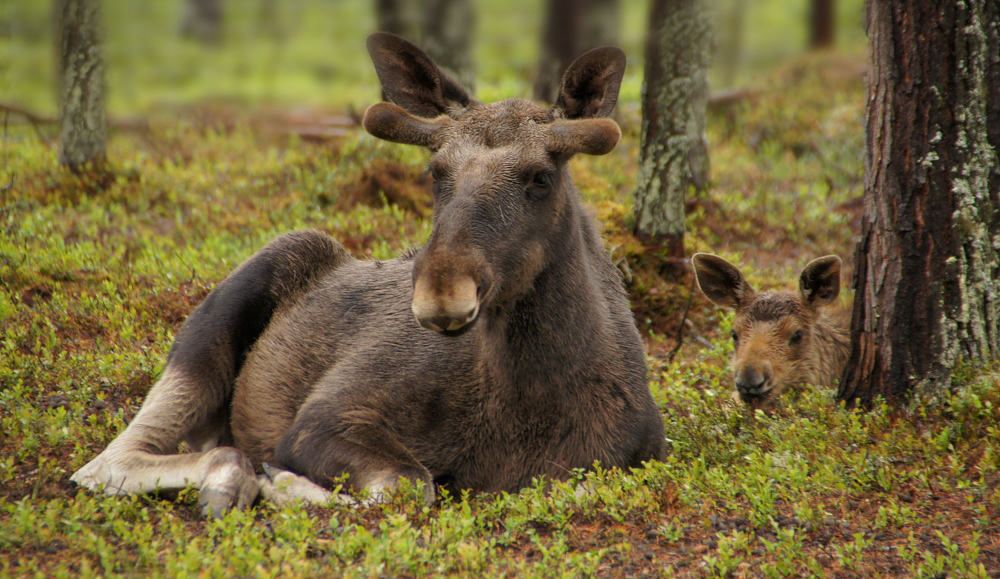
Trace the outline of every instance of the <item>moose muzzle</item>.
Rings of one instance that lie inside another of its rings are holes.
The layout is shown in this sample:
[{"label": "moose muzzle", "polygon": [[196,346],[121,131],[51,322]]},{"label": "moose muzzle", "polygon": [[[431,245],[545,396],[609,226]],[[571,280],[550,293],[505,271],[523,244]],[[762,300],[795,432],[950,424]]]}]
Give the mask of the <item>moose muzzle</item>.
[{"label": "moose muzzle", "polygon": [[773,376],[773,372],[769,363],[765,362],[759,365],[751,364],[740,365],[736,368],[735,379],[735,385],[742,398],[747,401],[765,396],[772,388],[774,383]]},{"label": "moose muzzle", "polygon": [[440,332],[456,332],[463,329],[475,320],[479,312],[479,296],[478,285],[472,277],[462,276],[450,280],[434,279],[427,275],[417,277],[415,281],[412,308],[415,318],[423,327]]}]

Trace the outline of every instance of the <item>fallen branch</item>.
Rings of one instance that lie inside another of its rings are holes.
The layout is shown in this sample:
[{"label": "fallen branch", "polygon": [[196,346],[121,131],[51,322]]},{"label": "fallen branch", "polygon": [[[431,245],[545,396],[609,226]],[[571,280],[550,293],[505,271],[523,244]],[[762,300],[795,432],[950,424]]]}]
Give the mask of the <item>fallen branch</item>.
[{"label": "fallen branch", "polygon": [[722,108],[728,106],[756,95],[760,91],[750,88],[734,88],[717,91],[712,93],[708,96],[707,106],[711,108]]},{"label": "fallen branch", "polygon": [[52,118],[43,116],[33,112],[25,108],[12,103],[0,102],[0,110],[4,110],[8,113],[14,113],[20,115],[30,122],[37,135],[47,146],[51,147],[51,140],[45,135],[40,126],[42,124],[51,124],[58,120]]},{"label": "fallen branch", "polygon": [[675,357],[682,347],[684,338],[684,329],[687,321],[688,315],[692,307],[696,283],[696,276],[692,275],[692,280],[686,305],[680,322],[678,326],[677,343],[668,356],[668,363],[673,363]]}]

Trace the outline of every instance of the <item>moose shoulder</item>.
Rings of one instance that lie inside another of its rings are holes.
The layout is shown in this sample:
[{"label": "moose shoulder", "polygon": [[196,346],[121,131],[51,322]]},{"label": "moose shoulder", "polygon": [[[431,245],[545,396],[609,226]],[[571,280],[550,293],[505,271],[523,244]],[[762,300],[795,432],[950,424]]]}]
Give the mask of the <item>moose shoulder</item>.
[{"label": "moose shoulder", "polygon": [[[354,260],[336,241],[318,232],[292,233],[277,239],[238,267],[191,315],[177,335],[162,376],[129,426],[102,453],[72,476],[79,485],[113,494],[197,486],[205,513],[216,514],[251,503],[259,492],[274,499],[326,500],[330,481],[348,473],[349,485],[377,493],[395,488],[401,477],[424,483],[426,498],[433,498],[433,483],[478,491],[516,491],[540,475],[559,479],[575,468],[636,466],[665,454],[662,418],[649,392],[644,352],[620,280],[571,181],[566,161],[575,153],[607,154],[621,135],[608,116],[614,107],[624,69],[624,53],[611,47],[583,54],[566,72],[556,105],[548,108],[517,98],[486,105],[476,101],[411,43],[380,32],[369,38],[369,48],[379,79],[392,102],[375,105],[365,114],[364,127],[376,137],[431,148],[435,203],[433,230],[424,248],[387,263]],[[179,442],[186,441],[196,452],[177,454]]]},{"label": "moose shoulder", "polygon": [[715,304],[736,310],[733,327],[734,352],[732,366],[736,391],[742,401],[753,407],[765,407],[787,389],[809,384],[821,387],[832,387],[842,373],[850,352],[848,314],[842,310],[829,313],[826,308],[836,301],[840,291],[841,258],[827,255],[809,262],[799,275],[799,292],[780,290],[758,292],[753,289],[738,268],[717,255],[699,253],[692,256],[692,263],[700,289]]}]

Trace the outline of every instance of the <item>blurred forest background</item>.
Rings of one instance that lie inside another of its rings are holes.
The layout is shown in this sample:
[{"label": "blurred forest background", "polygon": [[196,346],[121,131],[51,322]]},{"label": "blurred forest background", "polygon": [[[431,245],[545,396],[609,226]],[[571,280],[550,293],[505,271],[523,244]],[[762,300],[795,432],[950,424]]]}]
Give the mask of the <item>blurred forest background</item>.
[{"label": "blurred forest background", "polygon": [[[163,113],[180,104],[203,101],[230,102],[242,105],[312,106],[332,110],[362,110],[378,97],[378,84],[363,43],[367,35],[376,29],[375,3],[340,0],[249,0],[224,2],[219,39],[204,43],[197,35],[183,34],[185,1],[133,2],[126,0],[106,0],[101,2],[110,117]],[[812,0],[717,0],[716,43],[721,49],[710,77],[714,91],[744,86],[807,50],[810,41],[809,22]],[[546,3],[540,0],[485,0],[474,2],[473,56],[477,94],[484,101],[530,96],[541,53]],[[56,114],[54,25],[50,3],[30,0],[8,0],[0,6],[0,97],[47,115]],[[619,102],[626,107],[638,102],[643,70],[643,49],[648,23],[649,3],[635,0],[620,1],[620,44],[628,53],[629,65]],[[835,45],[844,51],[863,55],[862,0],[835,1]]]}]

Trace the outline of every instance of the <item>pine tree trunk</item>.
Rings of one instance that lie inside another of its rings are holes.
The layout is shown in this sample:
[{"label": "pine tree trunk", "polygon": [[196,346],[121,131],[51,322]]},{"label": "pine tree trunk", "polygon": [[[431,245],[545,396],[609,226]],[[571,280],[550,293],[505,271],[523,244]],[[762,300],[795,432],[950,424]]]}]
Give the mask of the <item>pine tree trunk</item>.
[{"label": "pine tree trunk", "polygon": [[[986,42],[986,62],[985,85],[987,93],[986,100],[986,110],[988,140],[992,149],[1000,157],[1000,2],[986,0],[985,15],[982,20],[985,26]],[[997,199],[1000,194],[1000,158],[994,162],[989,181],[989,189],[998,208],[1000,208],[1000,203]],[[1000,219],[995,219],[991,231],[993,239],[1000,239]]]},{"label": "pine tree trunk", "polygon": [[989,140],[996,142],[996,124],[988,128],[989,113],[996,118],[997,83],[987,84],[990,69],[996,74],[996,61],[987,62],[997,51],[996,7],[992,5],[993,19],[988,21],[987,5],[995,0],[969,0],[961,4],[934,0],[869,0],[867,6],[870,59],[866,137],[865,203],[861,239],[855,252],[855,300],[852,323],[853,352],[840,385],[839,398],[868,404],[880,395],[893,402],[903,402],[911,395],[936,396],[949,389],[951,372],[960,359],[974,361],[995,359],[1000,351],[1000,261],[995,241],[1000,220],[1000,199],[996,179],[998,160]]},{"label": "pine tree trunk", "polygon": [[534,98],[538,100],[552,103],[557,98],[562,76],[570,64],[579,56],[588,50],[602,46],[618,44],[620,17],[619,0],[548,0],[542,39],[542,51],[534,87]]},{"label": "pine tree trunk", "polygon": [[835,42],[835,0],[811,0],[810,11],[810,35],[809,46],[813,49],[819,49],[832,47]]},{"label": "pine tree trunk", "polygon": [[710,21],[707,4],[702,0],[653,0],[645,56],[645,74],[642,98],[642,121],[640,158],[635,211],[636,233],[642,238],[654,240],[666,247],[669,255],[679,257],[684,255],[683,239],[685,228],[685,198],[690,190],[702,190],[707,185],[709,166],[705,121],[708,87],[707,75],[710,62]]},{"label": "pine tree trunk", "polygon": [[100,15],[98,0],[57,0],[54,8],[59,46],[59,92],[60,110],[59,163],[79,172],[88,165],[95,168],[104,165],[106,158],[106,135],[104,67],[99,35]]}]

